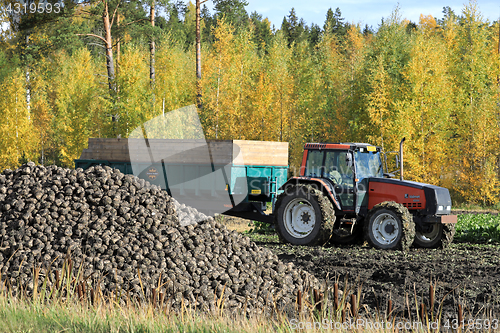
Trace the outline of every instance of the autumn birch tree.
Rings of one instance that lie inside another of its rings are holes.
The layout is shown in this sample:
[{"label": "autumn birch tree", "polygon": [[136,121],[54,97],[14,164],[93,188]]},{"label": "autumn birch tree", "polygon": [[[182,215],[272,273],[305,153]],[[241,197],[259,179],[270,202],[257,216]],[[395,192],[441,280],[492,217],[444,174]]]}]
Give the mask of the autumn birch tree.
[{"label": "autumn birch tree", "polygon": [[174,110],[187,105],[192,104],[196,101],[196,78],[193,74],[195,69],[194,52],[185,52],[183,43],[173,40],[171,35],[161,37],[156,58],[156,67],[157,65],[155,90],[156,102],[155,110],[159,112]]},{"label": "autumn birch tree", "polygon": [[288,46],[287,41],[281,32],[278,32],[274,38],[268,52],[267,63],[267,69],[271,78],[270,86],[273,92],[273,98],[268,113],[269,122],[274,125],[271,129],[270,139],[276,141],[285,141],[290,137],[288,132],[289,126],[290,113],[294,108],[295,101],[293,100],[294,86],[293,74],[291,68],[293,52]]},{"label": "autumn birch tree", "polygon": [[201,79],[202,75],[201,58],[201,5],[208,0],[196,0],[196,31],[196,69],[197,101],[197,105],[199,109],[202,109],[202,94]]},{"label": "autumn birch tree", "polygon": [[61,51],[57,56],[58,73],[52,79],[51,85],[55,88],[52,101],[53,105],[54,129],[58,147],[60,152],[60,160],[63,165],[69,167],[74,166],[74,160],[80,157],[83,149],[87,146],[89,137],[99,136],[100,131],[105,122],[101,109],[106,106],[106,100],[98,97],[101,92],[99,84],[94,75],[96,67],[89,51],[85,49],[80,49],[72,57]]},{"label": "autumn birch tree", "polygon": [[37,140],[33,123],[33,117],[29,117],[29,111],[26,103],[25,80],[25,74],[20,69],[16,69],[0,83],[0,112],[0,168],[17,168],[22,160],[36,160]]},{"label": "autumn birch tree", "polygon": [[322,86],[319,91],[321,94],[320,111],[322,115],[314,125],[314,127],[319,127],[320,130],[328,133],[327,136],[329,140],[337,142],[341,141],[345,141],[350,139],[348,116],[351,111],[347,109],[346,100],[346,80],[348,80],[345,64],[344,57],[336,35],[331,32],[329,27],[318,45],[318,52],[319,72],[321,76]]},{"label": "autumn birch tree", "polygon": [[407,139],[405,152],[405,166],[411,179],[418,181],[436,184],[444,183],[443,176],[449,172],[447,166],[450,161],[449,157],[451,132],[449,126],[451,119],[451,113],[454,109],[453,98],[454,93],[452,81],[448,69],[450,60],[447,54],[447,47],[438,33],[436,22],[432,16],[428,17],[421,16],[418,30],[415,34],[411,49],[410,60],[404,72],[404,77],[407,83],[403,99],[396,103],[396,107],[399,111],[398,115],[400,124],[404,124],[402,133]]},{"label": "autumn birch tree", "polygon": [[400,110],[395,106],[402,98],[402,94],[407,83],[404,77],[404,70],[410,58],[410,37],[406,30],[407,22],[401,20],[398,8],[396,9],[387,21],[380,26],[367,59],[371,63],[367,66],[369,87],[366,94],[367,102],[366,108],[369,120],[361,126],[367,135],[368,141],[381,146],[387,151],[399,150],[399,142],[402,138],[402,129],[406,125],[398,122]]},{"label": "autumn birch tree", "polygon": [[498,60],[497,45],[491,42],[493,38],[492,32],[479,12],[475,2],[470,2],[465,8],[463,12],[464,19],[462,24],[456,27],[457,31],[457,39],[454,44],[452,64],[453,64],[454,84],[457,88],[455,135],[457,138],[455,148],[457,163],[461,166],[456,185],[458,191],[466,201],[487,204],[495,203],[498,199],[499,183],[497,176],[497,162],[499,153],[497,148],[499,144],[498,108],[496,104],[498,93],[497,78],[499,65]]}]

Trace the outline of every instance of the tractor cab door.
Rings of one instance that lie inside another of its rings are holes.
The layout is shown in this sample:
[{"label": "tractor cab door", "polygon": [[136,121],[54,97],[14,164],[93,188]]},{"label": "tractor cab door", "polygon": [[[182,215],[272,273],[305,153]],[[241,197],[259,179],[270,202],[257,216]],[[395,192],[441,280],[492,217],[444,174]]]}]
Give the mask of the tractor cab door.
[{"label": "tractor cab door", "polygon": [[362,206],[366,207],[368,203],[368,185],[369,178],[383,178],[383,166],[379,151],[373,146],[366,147],[359,147],[353,152],[354,160],[355,184],[355,213],[358,214]]},{"label": "tractor cab door", "polygon": [[358,215],[362,208],[367,206],[368,196],[368,184],[369,178],[374,177],[383,178],[383,171],[379,148],[372,146],[365,147],[357,147],[352,150],[329,150],[331,149],[317,150],[312,149],[308,151],[305,171],[304,175],[308,177],[329,179],[333,185],[336,196],[341,205],[342,211],[353,211]]},{"label": "tractor cab door", "polygon": [[346,151],[336,150],[327,150],[325,153],[324,169],[325,171],[323,176],[330,179],[334,184],[335,191],[343,210],[349,210],[354,208],[354,197],[355,189],[353,168],[348,165],[346,161],[346,154],[350,154]]}]

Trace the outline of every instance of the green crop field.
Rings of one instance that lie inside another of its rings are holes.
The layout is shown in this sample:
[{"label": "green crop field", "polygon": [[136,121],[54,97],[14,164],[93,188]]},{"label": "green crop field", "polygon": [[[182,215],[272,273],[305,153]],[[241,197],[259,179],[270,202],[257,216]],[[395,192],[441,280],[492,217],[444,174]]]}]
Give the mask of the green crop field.
[{"label": "green crop field", "polygon": [[500,216],[491,214],[463,214],[458,216],[458,220],[456,228],[455,242],[488,243],[500,243]]}]

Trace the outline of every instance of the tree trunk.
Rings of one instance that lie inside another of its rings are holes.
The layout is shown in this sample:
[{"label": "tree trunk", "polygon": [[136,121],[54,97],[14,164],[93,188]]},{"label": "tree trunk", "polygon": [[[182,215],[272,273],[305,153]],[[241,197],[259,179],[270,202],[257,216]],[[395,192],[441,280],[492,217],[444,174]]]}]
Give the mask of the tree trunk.
[{"label": "tree trunk", "polygon": [[110,91],[114,97],[116,93],[115,70],[114,65],[112,47],[112,42],[111,27],[109,18],[108,3],[107,1],[104,1],[105,7],[104,11],[102,15],[104,28],[105,32],[105,38],[106,58],[108,77],[108,82]]},{"label": "tree trunk", "polygon": [[197,105],[199,109],[202,109],[202,100],[201,79],[201,45],[200,22],[200,16],[201,8],[200,10],[201,5],[204,1],[196,0],[196,75],[197,81],[196,79],[197,99]]},{"label": "tree trunk", "polygon": [[[31,93],[30,74],[30,67],[29,63],[27,63],[25,76],[26,78],[26,99],[28,114],[28,121],[30,121],[31,111]],[[28,48],[29,38],[30,34],[28,33],[27,32],[26,39],[26,48]]]},{"label": "tree trunk", "polygon": [[[152,86],[155,84],[155,43],[154,38],[155,37],[151,36],[150,47],[150,82]],[[155,1],[153,0],[150,10],[150,22],[152,27],[156,26],[155,25]]]},{"label": "tree trunk", "polygon": [[[117,41],[116,52],[117,57],[116,58],[116,75],[118,78],[119,74],[120,56],[121,52],[121,37],[119,36]],[[120,27],[120,16],[121,15],[117,14],[117,22],[118,30]],[[117,90],[119,90],[119,87],[117,87]]]}]

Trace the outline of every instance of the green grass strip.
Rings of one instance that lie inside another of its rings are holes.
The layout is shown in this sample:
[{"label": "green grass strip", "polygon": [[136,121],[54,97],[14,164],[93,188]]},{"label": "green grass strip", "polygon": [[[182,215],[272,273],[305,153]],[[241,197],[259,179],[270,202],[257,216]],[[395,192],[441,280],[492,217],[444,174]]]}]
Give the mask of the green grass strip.
[{"label": "green grass strip", "polygon": [[[183,314],[167,314],[154,311],[150,308],[138,308],[125,309],[118,307],[103,306],[94,307],[76,303],[72,304],[62,304],[56,303],[52,304],[38,305],[31,302],[11,297],[0,296],[0,332],[80,332],[103,333],[107,332],[124,333],[174,332],[261,332],[276,331],[277,327],[269,321],[261,321],[243,318],[238,318],[235,323],[234,318],[226,317],[214,317],[206,316],[192,312],[187,312]],[[283,331],[283,328],[278,328],[278,331]]]}]

